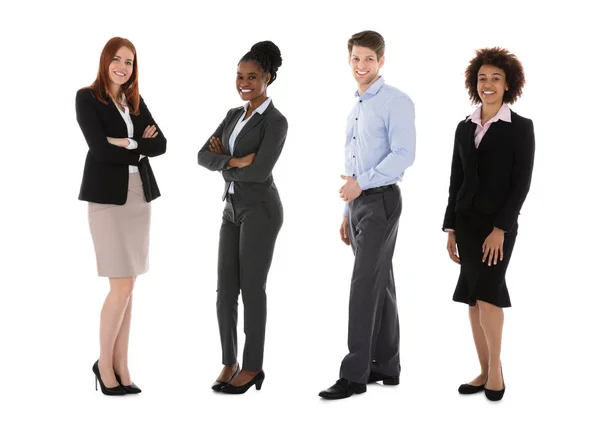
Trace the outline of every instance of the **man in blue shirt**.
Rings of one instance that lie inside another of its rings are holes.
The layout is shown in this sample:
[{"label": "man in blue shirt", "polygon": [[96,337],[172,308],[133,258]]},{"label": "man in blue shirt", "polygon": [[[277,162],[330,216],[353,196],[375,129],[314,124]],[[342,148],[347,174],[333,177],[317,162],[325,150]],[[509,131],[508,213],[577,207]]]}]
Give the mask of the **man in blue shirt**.
[{"label": "man in blue shirt", "polygon": [[352,247],[355,257],[351,286],[349,312],[348,343],[349,352],[343,360],[340,369],[340,378],[333,386],[318,395],[326,399],[339,399],[366,392],[366,383],[381,381],[387,385],[398,385],[400,372],[399,351],[399,325],[392,262],[402,204],[400,190],[396,183],[402,180],[405,170],[414,163],[416,142],[414,104],[405,93],[385,83],[379,72],[384,63],[385,41],[379,33],[372,31],[363,31],[352,36],[348,43],[349,63],[358,87],[355,105],[347,120],[345,155],[346,175],[341,176],[345,183],[340,190],[340,197],[345,203],[344,215],[340,231],[341,240]]}]

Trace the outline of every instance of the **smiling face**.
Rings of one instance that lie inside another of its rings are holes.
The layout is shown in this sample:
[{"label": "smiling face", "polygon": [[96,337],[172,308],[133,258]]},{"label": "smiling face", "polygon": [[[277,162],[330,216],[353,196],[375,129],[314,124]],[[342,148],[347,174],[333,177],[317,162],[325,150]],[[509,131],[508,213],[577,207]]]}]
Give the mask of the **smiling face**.
[{"label": "smiling face", "polygon": [[129,48],[121,47],[116,53],[108,68],[109,78],[112,84],[119,87],[128,82],[133,72],[134,58],[134,54]]},{"label": "smiling face", "polygon": [[349,58],[349,62],[353,76],[361,88],[366,89],[379,77],[379,69],[384,65],[384,56],[377,60],[376,52],[369,48],[354,45]]},{"label": "smiling face", "polygon": [[247,101],[253,100],[265,96],[267,85],[270,79],[270,74],[264,72],[260,66],[255,61],[248,61],[246,62],[240,62],[238,66],[236,81],[236,88],[242,100]]},{"label": "smiling face", "polygon": [[506,73],[501,69],[491,65],[483,64],[479,70],[477,81],[477,90],[478,94],[481,99],[483,104],[490,105],[497,105],[502,104],[503,100],[504,92],[508,90],[508,86],[506,80]]}]

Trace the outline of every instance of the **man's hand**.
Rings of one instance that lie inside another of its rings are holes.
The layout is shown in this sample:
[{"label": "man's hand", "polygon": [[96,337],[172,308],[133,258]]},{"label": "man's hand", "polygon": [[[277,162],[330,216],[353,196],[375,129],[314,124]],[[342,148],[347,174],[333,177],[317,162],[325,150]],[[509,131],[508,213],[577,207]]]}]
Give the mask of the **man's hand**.
[{"label": "man's hand", "polygon": [[349,224],[348,217],[344,215],[343,220],[340,229],[340,235],[341,239],[346,245],[350,245],[349,232]]},{"label": "man's hand", "polygon": [[362,192],[362,190],[359,185],[357,180],[354,177],[342,175],[341,178],[346,181],[346,182],[339,191],[341,199],[348,203],[354,200],[359,197]]}]

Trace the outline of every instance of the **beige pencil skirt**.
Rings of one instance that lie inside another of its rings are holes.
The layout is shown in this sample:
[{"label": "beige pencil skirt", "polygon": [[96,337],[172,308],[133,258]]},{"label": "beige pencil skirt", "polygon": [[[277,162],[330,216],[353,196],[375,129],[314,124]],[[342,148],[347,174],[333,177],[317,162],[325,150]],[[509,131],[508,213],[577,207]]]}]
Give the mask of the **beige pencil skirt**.
[{"label": "beige pencil skirt", "polygon": [[129,177],[129,182],[127,200],[124,205],[104,204],[89,202],[88,209],[88,218],[96,256],[98,275],[102,277],[128,277],[137,276],[148,271],[149,235],[151,216],[151,205],[145,200],[142,183],[139,173],[131,173]]}]

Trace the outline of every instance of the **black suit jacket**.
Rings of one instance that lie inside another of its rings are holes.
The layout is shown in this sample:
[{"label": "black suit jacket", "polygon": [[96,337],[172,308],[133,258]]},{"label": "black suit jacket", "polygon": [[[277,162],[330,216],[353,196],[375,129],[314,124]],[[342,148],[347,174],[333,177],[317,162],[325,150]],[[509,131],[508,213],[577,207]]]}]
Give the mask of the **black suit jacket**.
[{"label": "black suit jacket", "polygon": [[[145,199],[149,202],[161,195],[147,157],[164,154],[166,150],[166,139],[156,123],[142,98],[140,98],[140,115],[130,115],[134,126],[134,139],[138,144],[138,149],[130,150],[112,145],[107,141],[107,137],[127,138],[127,126],[113,101],[105,104],[96,99],[89,87],[78,90],[76,97],[76,109],[77,119],[89,148],[85,163],[79,198],[81,200],[92,202],[122,205],[126,203],[129,177],[129,165],[138,166],[144,189]],[[155,138],[142,138],[143,130],[150,125],[155,125],[159,134]],[[139,160],[140,154],[148,156]]]},{"label": "black suit jacket", "polygon": [[477,125],[470,121],[460,121],[456,130],[450,180],[449,197],[442,229],[455,228],[455,213],[473,210],[492,217],[494,226],[508,232],[514,227],[530,186],[534,161],[535,144],[533,122],[511,111],[511,122],[497,121],[490,126],[476,150],[474,143],[474,133]]},{"label": "black suit jacket", "polygon": [[[213,153],[209,149],[210,138],[198,153],[198,164],[212,171],[218,170],[222,173],[225,183],[223,198],[224,200],[231,182],[235,182],[235,195],[241,202],[250,203],[264,201],[272,197],[278,197],[272,174],[272,170],[280,155],[286,138],[288,126],[286,118],[276,109],[272,101],[262,115],[258,113],[254,115],[242,129],[236,139],[233,155],[229,154],[229,139],[234,128],[240,118],[244,113],[244,107],[235,108],[230,110],[212,136],[220,138],[226,154]],[[252,153],[257,153],[253,165],[242,168],[229,168],[226,163],[233,157],[240,158]]]}]

